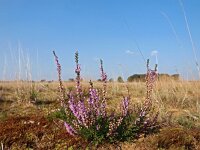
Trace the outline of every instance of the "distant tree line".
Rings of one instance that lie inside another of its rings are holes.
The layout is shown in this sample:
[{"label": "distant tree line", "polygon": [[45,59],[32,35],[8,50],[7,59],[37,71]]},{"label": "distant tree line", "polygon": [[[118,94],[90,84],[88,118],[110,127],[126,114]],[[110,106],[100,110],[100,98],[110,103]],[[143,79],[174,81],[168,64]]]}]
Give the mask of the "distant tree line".
[{"label": "distant tree line", "polygon": [[[130,76],[129,76],[127,80],[129,82],[136,82],[134,81],[138,82],[139,81],[144,82],[145,80],[145,76],[147,75],[143,74],[135,74]],[[179,80],[180,79],[180,75],[178,74],[168,75],[170,74],[159,74],[158,77],[159,80],[167,80],[171,79],[174,80]]]},{"label": "distant tree line", "polygon": [[[136,74],[129,76],[127,79],[128,82],[145,82],[146,80],[145,81],[146,74]],[[171,75],[162,73],[163,74],[159,74],[158,76],[158,80],[178,80],[180,79],[180,75],[179,74],[175,74]],[[120,83],[124,83],[125,80],[120,76],[117,76],[119,77],[115,80],[112,78],[109,79],[108,82],[112,82],[116,81]],[[68,80],[69,82],[73,82],[76,80],[73,78],[69,78]],[[39,81],[42,82],[46,82],[46,80],[42,79],[44,80]],[[101,82],[101,79],[97,79],[98,82]],[[54,81],[50,81],[48,82],[52,82]],[[81,79],[82,81],[84,80],[82,79]]]}]

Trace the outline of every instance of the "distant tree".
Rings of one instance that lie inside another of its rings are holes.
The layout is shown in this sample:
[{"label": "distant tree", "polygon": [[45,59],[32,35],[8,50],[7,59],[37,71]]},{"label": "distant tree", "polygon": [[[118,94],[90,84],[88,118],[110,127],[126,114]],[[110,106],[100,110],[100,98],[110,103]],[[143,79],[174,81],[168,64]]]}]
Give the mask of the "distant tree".
[{"label": "distant tree", "polygon": [[45,81],[47,80],[43,79],[39,82],[47,82]]},{"label": "distant tree", "polygon": [[120,75],[117,79],[118,82],[123,83],[124,81],[122,77]]},{"label": "distant tree", "polygon": [[69,78],[68,81],[73,82],[74,82],[74,79],[73,78]]},{"label": "distant tree", "polygon": [[180,79],[180,75],[178,74],[174,74],[170,76],[175,80],[179,80]]},{"label": "distant tree", "polygon": [[101,82],[101,79],[97,79],[98,82]]},{"label": "distant tree", "polygon": [[136,74],[129,76],[127,80],[129,82],[131,82],[138,81],[136,82],[140,81],[145,82],[145,76],[147,75],[143,74]]},{"label": "distant tree", "polygon": [[114,80],[115,79],[111,78],[110,77],[109,82],[114,82]]},{"label": "distant tree", "polygon": [[[129,76],[127,80],[129,82],[145,82],[146,80],[145,81],[146,74],[136,74]],[[160,73],[162,74],[158,74],[158,79],[161,80],[170,80],[168,79],[173,80],[179,80],[180,79],[180,75],[179,74],[175,74],[171,75],[164,73]]]},{"label": "distant tree", "polygon": [[54,81],[51,80],[49,81],[48,82],[48,83],[52,83]]}]

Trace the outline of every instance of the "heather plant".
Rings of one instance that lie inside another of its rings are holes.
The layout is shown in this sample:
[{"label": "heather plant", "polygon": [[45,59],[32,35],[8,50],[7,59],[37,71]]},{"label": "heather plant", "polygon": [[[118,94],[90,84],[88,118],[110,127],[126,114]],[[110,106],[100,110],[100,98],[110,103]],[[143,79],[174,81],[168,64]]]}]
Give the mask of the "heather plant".
[{"label": "heather plant", "polygon": [[156,128],[158,113],[154,115],[150,113],[152,109],[152,93],[153,87],[157,77],[157,69],[153,70],[149,69],[149,61],[147,61],[147,71],[146,80],[147,92],[146,98],[142,106],[136,105],[133,107],[131,107],[130,102],[130,95],[123,97],[121,104],[121,113],[116,113],[114,112],[108,113],[107,100],[107,75],[104,70],[103,66],[103,62],[104,61],[100,60],[100,68],[102,87],[101,89],[94,88],[93,82],[91,81],[89,82],[90,86],[88,90],[88,94],[84,94],[81,84],[81,68],[79,62],[79,56],[77,51],[75,54],[75,60],[76,66],[75,70],[76,76],[76,87],[76,91],[70,90],[67,94],[62,83],[61,76],[61,66],[58,61],[58,57],[56,55],[53,51],[57,67],[59,83],[60,83],[59,90],[61,94],[60,99],[61,105],[61,109],[64,113],[65,117],[62,117],[66,129],[68,133],[72,136],[80,136],[88,141],[89,143],[97,145],[106,142],[114,143],[122,141],[127,141],[132,140],[137,138],[143,134],[145,135],[151,132]]}]

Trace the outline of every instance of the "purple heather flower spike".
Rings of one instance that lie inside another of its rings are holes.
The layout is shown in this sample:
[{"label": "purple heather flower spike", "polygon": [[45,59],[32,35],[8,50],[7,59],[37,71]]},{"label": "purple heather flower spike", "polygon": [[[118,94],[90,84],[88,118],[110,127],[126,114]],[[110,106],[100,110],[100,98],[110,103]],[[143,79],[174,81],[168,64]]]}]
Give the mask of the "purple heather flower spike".
[{"label": "purple heather flower spike", "polygon": [[104,61],[100,60],[100,68],[102,80],[104,82],[106,82],[107,78],[107,76],[105,72],[104,71],[103,66],[103,62]]},{"label": "purple heather flower spike", "polygon": [[68,102],[69,103],[69,107],[72,112],[74,115],[74,116],[78,117],[77,109],[76,105],[74,101],[74,97],[71,95],[70,94],[70,98]]},{"label": "purple heather flower spike", "polygon": [[147,76],[148,80],[149,78],[149,83],[154,83],[155,79],[156,81],[157,75],[157,71],[148,69]]},{"label": "purple heather flower spike", "polygon": [[87,127],[87,123],[88,119],[87,121],[88,117],[87,114],[88,114],[83,101],[79,101],[78,104],[78,110],[81,120],[82,121],[84,126]]},{"label": "purple heather flower spike", "polygon": [[129,97],[124,97],[123,101],[122,102],[122,106],[123,110],[122,111],[122,115],[125,117],[126,116],[128,112],[129,102]]},{"label": "purple heather flower spike", "polygon": [[64,106],[65,96],[65,89],[62,82],[61,75],[61,66],[59,62],[58,57],[55,52],[56,51],[53,51],[53,55],[54,55],[57,68],[58,76],[59,86],[59,90],[61,94],[60,100],[61,102],[61,106]]},{"label": "purple heather flower spike", "polygon": [[77,64],[77,68],[75,69],[75,73],[78,74],[80,74],[81,70],[80,64]]},{"label": "purple heather flower spike", "polygon": [[75,54],[76,70],[75,68],[76,78],[76,86],[77,96],[80,101],[82,97],[82,90],[80,82],[81,82],[81,78],[80,73],[81,69],[78,58],[78,50]]},{"label": "purple heather flower spike", "polygon": [[76,130],[73,129],[68,123],[64,122],[64,124],[68,133],[73,136],[75,136],[75,134],[77,134]]},{"label": "purple heather flower spike", "polygon": [[146,114],[146,113],[143,109],[140,113],[140,115],[139,115],[141,118],[145,116]]}]

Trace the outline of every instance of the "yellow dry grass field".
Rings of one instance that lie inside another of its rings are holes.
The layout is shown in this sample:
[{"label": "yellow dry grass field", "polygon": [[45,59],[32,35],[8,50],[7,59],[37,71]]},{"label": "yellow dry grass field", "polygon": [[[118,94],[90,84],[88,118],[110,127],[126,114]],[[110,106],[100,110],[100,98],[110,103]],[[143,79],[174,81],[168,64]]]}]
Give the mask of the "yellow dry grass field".
[{"label": "yellow dry grass field", "polygon": [[[75,144],[80,146],[87,145],[86,142],[81,139],[70,137],[65,130],[61,122],[51,114],[60,108],[58,82],[35,82],[15,81],[1,82],[0,84],[0,137],[1,149],[62,149],[66,149],[67,144],[71,149],[73,149],[69,146]],[[99,146],[98,149],[161,149],[200,149],[200,81],[188,81],[160,80],[157,81],[152,95],[153,105],[153,111],[159,112],[159,116],[158,120],[160,125],[159,131],[146,137],[141,137],[137,140],[129,142],[121,143],[116,145],[106,144]],[[131,98],[131,106],[142,104],[145,99],[146,93],[146,88],[144,82],[119,83],[115,82],[108,82],[107,101],[109,111],[120,112],[120,103],[123,97],[129,94]],[[63,82],[66,90],[66,92],[73,90],[76,84],[75,82],[71,82]],[[89,82],[83,81],[81,84],[83,88],[83,92],[89,90]],[[102,83],[97,81],[93,83],[95,88],[102,88]]]}]

